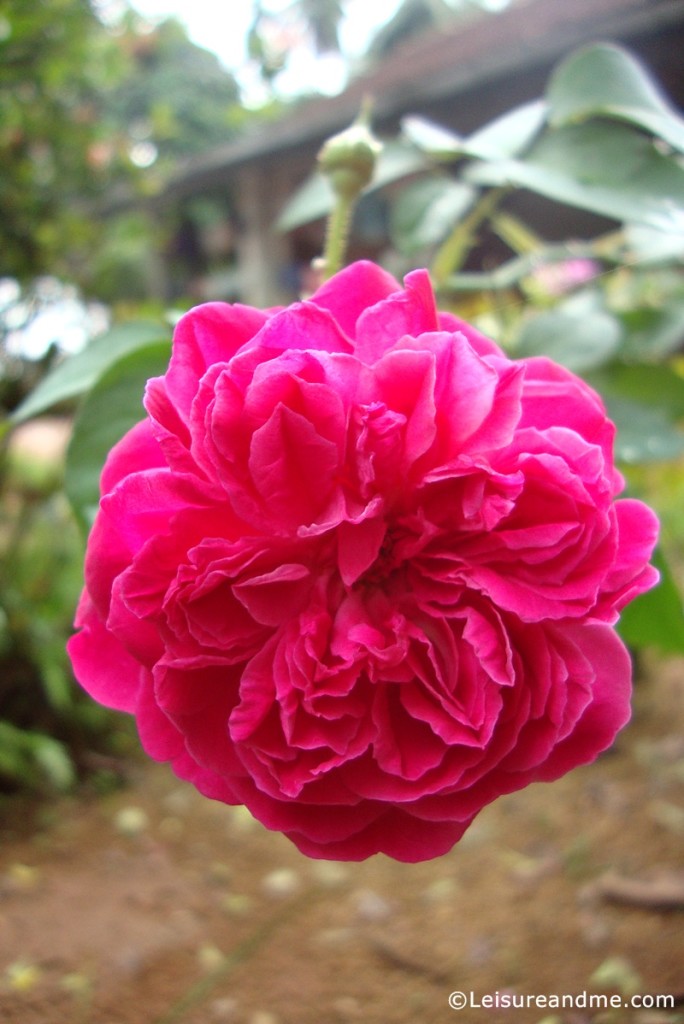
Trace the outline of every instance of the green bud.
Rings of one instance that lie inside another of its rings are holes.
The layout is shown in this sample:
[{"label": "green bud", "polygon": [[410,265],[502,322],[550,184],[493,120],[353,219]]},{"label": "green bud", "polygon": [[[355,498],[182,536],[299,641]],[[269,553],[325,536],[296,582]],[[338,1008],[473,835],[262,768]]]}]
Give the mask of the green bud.
[{"label": "green bud", "polygon": [[380,143],[373,135],[368,124],[366,112],[363,110],[356,122],[346,129],[325,142],[318,155],[318,161],[321,171],[327,176],[336,195],[353,201],[372,180],[377,157],[382,147]]}]

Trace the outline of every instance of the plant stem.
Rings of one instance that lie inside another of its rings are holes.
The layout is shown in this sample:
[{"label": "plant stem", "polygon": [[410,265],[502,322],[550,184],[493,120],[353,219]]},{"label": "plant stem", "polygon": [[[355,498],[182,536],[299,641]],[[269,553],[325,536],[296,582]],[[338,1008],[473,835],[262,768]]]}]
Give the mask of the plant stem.
[{"label": "plant stem", "polygon": [[326,236],[323,260],[323,270],[326,278],[333,276],[344,264],[355,200],[349,196],[338,194],[333,208],[329,216],[326,229]]},{"label": "plant stem", "polygon": [[437,286],[441,285],[462,266],[472,245],[475,232],[482,222],[489,217],[507,192],[506,188],[501,187],[485,192],[466,218],[458,223],[436,254],[431,270],[431,276]]}]

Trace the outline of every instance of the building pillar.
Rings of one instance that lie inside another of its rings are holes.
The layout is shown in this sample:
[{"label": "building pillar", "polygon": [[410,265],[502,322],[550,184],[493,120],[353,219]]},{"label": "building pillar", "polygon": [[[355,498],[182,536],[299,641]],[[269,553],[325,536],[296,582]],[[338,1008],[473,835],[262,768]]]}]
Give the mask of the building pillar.
[{"label": "building pillar", "polygon": [[286,273],[290,257],[288,239],[274,229],[275,221],[287,198],[276,165],[265,160],[240,168],[237,173],[234,196],[240,224],[237,251],[242,302],[255,306],[266,307],[280,304],[292,298],[286,287]]}]

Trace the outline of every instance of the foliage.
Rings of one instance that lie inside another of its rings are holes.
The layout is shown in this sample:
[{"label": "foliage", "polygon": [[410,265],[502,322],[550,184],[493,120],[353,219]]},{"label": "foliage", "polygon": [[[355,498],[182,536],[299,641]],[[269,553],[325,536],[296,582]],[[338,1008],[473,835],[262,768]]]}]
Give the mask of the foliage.
[{"label": "foliage", "polygon": [[63,266],[64,250],[80,246],[91,237],[93,227],[81,213],[85,201],[95,199],[109,178],[96,164],[96,146],[101,140],[100,118],[102,97],[119,71],[117,50],[109,44],[87,0],[51,0],[28,4],[20,0],[5,0],[0,19],[0,158],[4,170],[0,193],[0,239],[3,256],[3,272],[22,278]]},{"label": "foliage", "polygon": [[191,43],[180,23],[174,19],[167,19],[153,29],[141,32],[138,19],[128,16],[118,40],[129,61],[128,72],[107,95],[106,113],[114,125],[126,130],[133,159],[143,166],[162,160],[162,168],[171,161],[207,150],[226,141],[234,135],[240,123],[239,92],[234,77],[224,69],[215,55]]},{"label": "foliage", "polygon": [[[248,53],[262,79],[268,86],[277,92],[279,75],[295,64],[297,55],[306,52],[322,55],[341,54],[344,61],[350,59],[340,39],[345,16],[345,0],[290,0],[284,4],[265,0],[256,0],[253,4],[254,14],[247,38]],[[402,0],[393,15],[376,31],[360,61],[362,65],[386,58],[407,41],[431,29],[456,21],[464,23],[505,8],[513,0]]]},{"label": "foliage", "polygon": [[[119,24],[108,28],[98,19],[91,0],[6,0],[0,11],[0,158],[4,173],[0,189],[0,228],[1,272],[24,281],[46,272],[93,286],[92,254],[100,249],[105,234],[102,219],[91,214],[124,190],[133,195],[159,187],[177,159],[202,151],[233,136],[244,124],[236,82],[215,56],[191,43],[179,23],[169,19],[154,28],[129,12]],[[137,237],[138,249],[128,251],[138,267],[144,266]]]},{"label": "foliage", "polygon": [[51,276],[41,276],[23,288],[13,278],[0,278],[0,410],[8,412],[16,408],[35,387],[54,363],[67,352],[76,350],[106,326],[109,321],[109,311],[101,303],[85,302],[75,285],[67,284]]},{"label": "foliage", "polygon": [[276,14],[259,1],[254,4],[254,15],[247,39],[248,56],[256,62],[262,79],[269,85],[273,85],[276,78],[286,67],[292,51],[309,36],[317,53],[335,52],[340,50],[338,31],[343,15],[342,0],[294,0]]},{"label": "foliage", "polygon": [[83,396],[74,423],[67,458],[65,489],[79,524],[87,534],[99,499],[99,477],[107,453],[129,428],[143,417],[142,397],[146,380],[165,371],[170,355],[169,328],[152,320],[119,324],[91,341],[81,352],[60,364],[42,381],[13,414],[10,422],[15,426],[62,403]]},{"label": "foliage", "polygon": [[368,56],[373,59],[386,57],[407,40],[425,31],[456,19],[463,23],[492,10],[497,10],[507,6],[508,0],[440,0],[403,0],[393,17],[377,33],[370,44]]},{"label": "foliage", "polygon": [[307,21],[311,27],[318,52],[323,52],[339,49],[338,29],[343,13],[341,0],[298,0],[298,5],[302,15]]},{"label": "foliage", "polygon": [[[85,508],[98,498],[81,487],[81,472],[91,487],[96,487],[107,449],[141,414],[141,396],[145,378],[164,368],[169,356],[168,330],[163,324],[143,321],[133,325],[118,325],[70,358],[63,358],[2,426],[5,444],[0,461],[0,791],[17,786],[34,789],[65,789],[72,786],[84,765],[96,766],[98,751],[110,751],[120,736],[120,727],[109,714],[86,699],[74,684],[65,649],[82,583],[83,544],[74,517],[65,498],[65,492]],[[34,443],[29,449],[6,433],[47,408],[68,408],[115,363],[115,378],[121,382],[120,368],[128,364],[128,375],[105,419],[99,416],[96,386],[92,390],[73,431],[71,473],[65,482],[61,463],[41,453]],[[43,279],[30,291],[13,290],[14,301],[0,311],[0,334],[3,342],[12,341],[11,323],[24,330],[32,325],[31,313],[43,307],[48,315],[56,304],[62,312],[61,325],[64,330],[64,296],[74,292],[53,279]],[[34,361],[3,347],[6,400],[42,372],[58,345],[52,345],[45,359]]]},{"label": "foliage", "polygon": [[64,646],[82,581],[82,545],[60,489],[60,479],[40,460],[9,455],[5,457],[0,522],[0,790],[14,787],[63,790],[74,784],[85,750],[105,746],[113,722],[107,713],[85,700],[74,686]]},{"label": "foliage", "polygon": [[115,362],[98,380],[88,392],[75,421],[68,454],[65,490],[80,524],[87,533],[92,524],[99,504],[99,472],[112,446],[141,418],[141,392],[145,381],[164,372],[168,365],[170,354],[170,342],[162,340],[140,346]]}]

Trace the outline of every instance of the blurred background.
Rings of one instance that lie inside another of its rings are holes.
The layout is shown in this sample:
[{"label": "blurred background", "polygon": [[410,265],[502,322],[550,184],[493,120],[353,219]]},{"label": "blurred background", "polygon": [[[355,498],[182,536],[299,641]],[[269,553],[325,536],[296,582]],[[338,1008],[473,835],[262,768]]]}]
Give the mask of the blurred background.
[{"label": "blurred background", "polygon": [[[0,1018],[9,1022],[237,1021],[241,1024],[360,1020],[377,1023],[449,1020],[449,991],[670,991],[680,1000],[673,1007],[618,1014],[516,1011],[516,1022],[663,1024],[684,1019],[684,882],[680,872],[684,814],[684,621],[680,594],[684,561],[684,121],[684,1],[664,0],[237,0],[219,6],[213,0],[1,0],[0,16]],[[415,266],[430,267],[440,300],[519,356],[547,352],[598,387],[618,428],[617,454],[631,492],[653,503],[662,520],[661,587],[627,614],[621,627],[637,670],[635,724],[597,768],[500,802],[447,859],[410,870],[380,858],[359,866],[315,865],[237,812],[205,803],[140,758],[133,726],[80,695],[64,652],[82,582],[82,557],[103,455],[116,436],[94,430],[95,419],[120,432],[139,416],[142,381],[167,359],[172,323],[191,304],[216,299],[270,306],[304,296],[316,285],[310,262],[322,253],[331,192],[315,166],[321,144],[354,120],[367,97],[382,150],[375,179],[355,209],[348,257],[376,259],[399,277]],[[465,1011],[462,1021],[490,1020],[485,1010]]]}]

